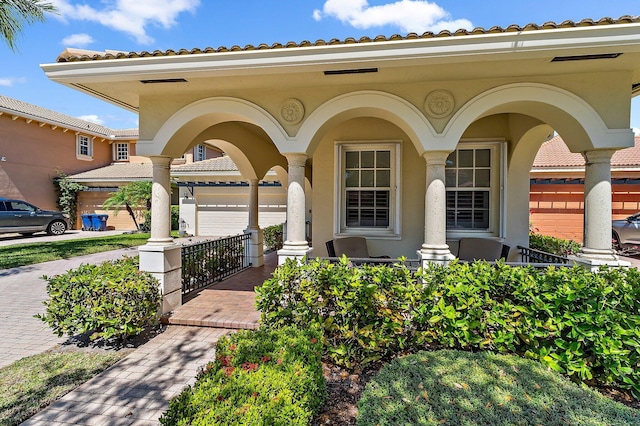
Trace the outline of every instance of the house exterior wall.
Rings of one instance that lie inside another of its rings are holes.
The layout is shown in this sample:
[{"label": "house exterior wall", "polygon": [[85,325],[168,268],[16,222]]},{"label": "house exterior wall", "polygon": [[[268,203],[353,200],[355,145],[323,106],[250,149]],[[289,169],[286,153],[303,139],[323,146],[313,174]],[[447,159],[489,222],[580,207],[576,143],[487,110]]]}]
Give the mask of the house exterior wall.
[{"label": "house exterior wall", "polygon": [[312,204],[314,256],[327,256],[324,242],[334,238],[334,225],[336,204],[335,185],[335,142],[361,142],[365,144],[369,142],[401,141],[401,172],[400,193],[402,206],[401,211],[401,239],[368,238],[369,252],[373,255],[405,256],[416,259],[416,251],[423,243],[425,184],[426,180],[425,161],[420,157],[406,134],[392,124],[383,120],[368,118],[359,118],[346,121],[329,131],[320,143],[313,156],[313,182]]},{"label": "house exterior wall", "polygon": [[41,126],[35,120],[28,123],[22,116],[14,119],[9,114],[0,114],[0,156],[7,160],[0,162],[0,197],[23,199],[44,209],[56,209],[57,197],[53,181],[59,170],[68,175],[104,166],[112,162],[112,149],[108,142],[96,137],[93,142],[93,157],[91,161],[76,159],[76,133],[71,130],[65,131],[60,127],[53,129],[51,125],[46,124]]},{"label": "house exterior wall", "polygon": [[[565,90],[582,98],[600,114],[608,128],[625,128],[629,126],[630,105],[628,101],[628,87],[631,76],[626,72],[610,72],[536,76],[531,76],[529,69],[522,77],[486,78],[480,77],[491,74],[491,64],[486,65],[479,63],[474,66],[474,72],[479,78],[473,79],[454,79],[459,72],[452,70],[452,79],[445,81],[430,82],[426,79],[419,82],[403,82],[401,76],[397,84],[367,84],[358,79],[358,84],[348,85],[340,82],[348,81],[339,77],[334,80],[334,84],[328,86],[326,80],[305,80],[305,86],[298,88],[284,87],[275,97],[271,86],[253,87],[248,90],[233,90],[233,79],[229,80],[228,89],[221,89],[217,86],[209,92],[190,93],[187,89],[178,97],[173,97],[149,95],[141,97],[140,140],[152,140],[162,125],[180,109],[198,100],[216,96],[234,97],[247,100],[260,106],[275,117],[279,116],[282,101],[288,98],[297,98],[304,104],[306,117],[322,104],[339,95],[360,90],[375,90],[396,95],[406,100],[420,110],[424,109],[425,96],[436,88],[450,91],[455,100],[455,111],[480,94],[493,88],[515,83],[529,83],[546,84]],[[560,125],[558,129],[569,146],[576,146],[585,135],[582,130],[568,122]],[[531,115],[536,114],[545,121],[559,121],[547,110],[530,105]],[[444,118],[428,118],[436,131],[442,131],[451,119],[451,115]],[[291,125],[281,120],[280,123],[289,134],[295,134],[302,124]],[[606,143],[606,141],[596,141],[596,143]]]}]

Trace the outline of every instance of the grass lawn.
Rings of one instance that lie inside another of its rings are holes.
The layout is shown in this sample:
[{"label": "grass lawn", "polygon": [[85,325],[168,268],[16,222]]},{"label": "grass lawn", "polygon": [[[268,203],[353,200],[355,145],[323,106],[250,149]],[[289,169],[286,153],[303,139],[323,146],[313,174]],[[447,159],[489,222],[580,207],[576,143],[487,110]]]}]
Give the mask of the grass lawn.
[{"label": "grass lawn", "polygon": [[358,426],[432,425],[489,426],[534,425],[617,426],[640,425],[640,410],[635,410],[605,397],[584,385],[578,385],[537,362],[513,356],[497,355],[487,352],[474,353],[449,350],[424,352],[396,359],[382,368],[378,375],[369,382],[359,402]]},{"label": "grass lawn", "polygon": [[38,263],[69,258],[73,257],[130,247],[144,245],[150,236],[147,232],[137,234],[128,234],[116,235],[94,238],[55,241],[44,244],[40,243],[29,243],[0,247],[0,269],[5,269]]},{"label": "grass lawn", "polygon": [[126,355],[129,351],[109,352],[48,352],[24,358],[10,365],[0,369],[0,426],[13,426],[21,423],[81,384],[113,364]]}]

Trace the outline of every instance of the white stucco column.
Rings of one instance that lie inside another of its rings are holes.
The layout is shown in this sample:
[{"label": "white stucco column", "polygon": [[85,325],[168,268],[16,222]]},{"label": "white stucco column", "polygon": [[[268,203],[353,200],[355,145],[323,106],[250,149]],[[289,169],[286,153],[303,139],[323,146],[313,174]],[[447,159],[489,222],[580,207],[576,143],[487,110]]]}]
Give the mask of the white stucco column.
[{"label": "white stucco column", "polygon": [[311,251],[305,237],[305,213],[306,209],[305,198],[305,166],[308,156],[303,153],[293,153],[289,154],[285,154],[288,162],[288,179],[287,202],[287,238],[283,245],[282,249],[278,251],[278,261],[280,265],[288,258],[302,258],[308,255]]},{"label": "white stucco column", "polygon": [[595,150],[582,153],[585,158],[584,209],[583,247],[575,258],[577,262],[596,267],[603,264],[618,264],[618,258],[612,248],[611,240],[612,236],[611,225],[612,213],[611,172],[610,161],[615,150]]},{"label": "white stucco column", "polygon": [[162,299],[161,313],[166,313],[171,311],[182,303],[181,286],[181,248],[174,241],[170,234],[171,223],[170,218],[171,201],[170,170],[171,158],[156,156],[150,157],[153,168],[152,202],[151,207],[152,216],[151,221],[151,237],[144,246],[139,247],[140,269],[149,272],[159,280]]},{"label": "white stucco column", "polygon": [[148,242],[150,244],[159,244],[161,245],[174,243],[170,234],[171,222],[171,197],[170,168],[171,158],[167,157],[154,156],[150,158],[152,162],[152,171],[153,181],[152,185],[151,224],[151,237]]},{"label": "white stucco column", "polygon": [[446,202],[445,169],[446,160],[450,152],[444,151],[429,151],[424,154],[426,162],[426,179],[425,212],[424,242],[421,248],[417,253],[422,262],[423,267],[427,267],[429,263],[446,263],[454,258],[446,242]]},{"label": "white stucco column", "polygon": [[249,251],[250,261],[253,267],[258,267],[264,265],[264,245],[263,232],[260,228],[258,219],[259,211],[259,179],[249,179],[249,206],[248,225],[244,232],[250,235],[250,242]]}]

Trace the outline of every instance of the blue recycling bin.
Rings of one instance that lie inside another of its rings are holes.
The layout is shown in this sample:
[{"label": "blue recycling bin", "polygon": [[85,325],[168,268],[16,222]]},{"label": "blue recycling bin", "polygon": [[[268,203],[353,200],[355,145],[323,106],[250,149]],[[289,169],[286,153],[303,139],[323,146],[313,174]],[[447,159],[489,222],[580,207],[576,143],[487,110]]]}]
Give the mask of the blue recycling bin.
[{"label": "blue recycling bin", "polygon": [[104,214],[95,214],[97,215],[92,215],[91,221],[93,230],[98,231],[105,231],[107,228],[107,223],[108,215]]},{"label": "blue recycling bin", "polygon": [[81,215],[82,225],[82,229],[83,231],[92,230],[93,226],[92,221],[94,214],[83,214]]}]

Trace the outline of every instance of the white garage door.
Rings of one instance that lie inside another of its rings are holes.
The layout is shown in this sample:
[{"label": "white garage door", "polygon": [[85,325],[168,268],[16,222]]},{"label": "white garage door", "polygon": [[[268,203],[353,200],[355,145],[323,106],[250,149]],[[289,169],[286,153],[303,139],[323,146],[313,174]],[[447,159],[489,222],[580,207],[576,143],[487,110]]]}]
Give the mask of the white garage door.
[{"label": "white garage door", "polygon": [[[202,195],[197,197],[197,235],[218,237],[241,234],[248,224],[248,214],[247,195],[241,194]],[[279,194],[261,194],[259,198],[260,203],[259,212],[259,226],[263,228],[284,222],[286,217],[286,203],[282,203],[283,197]]]}]

